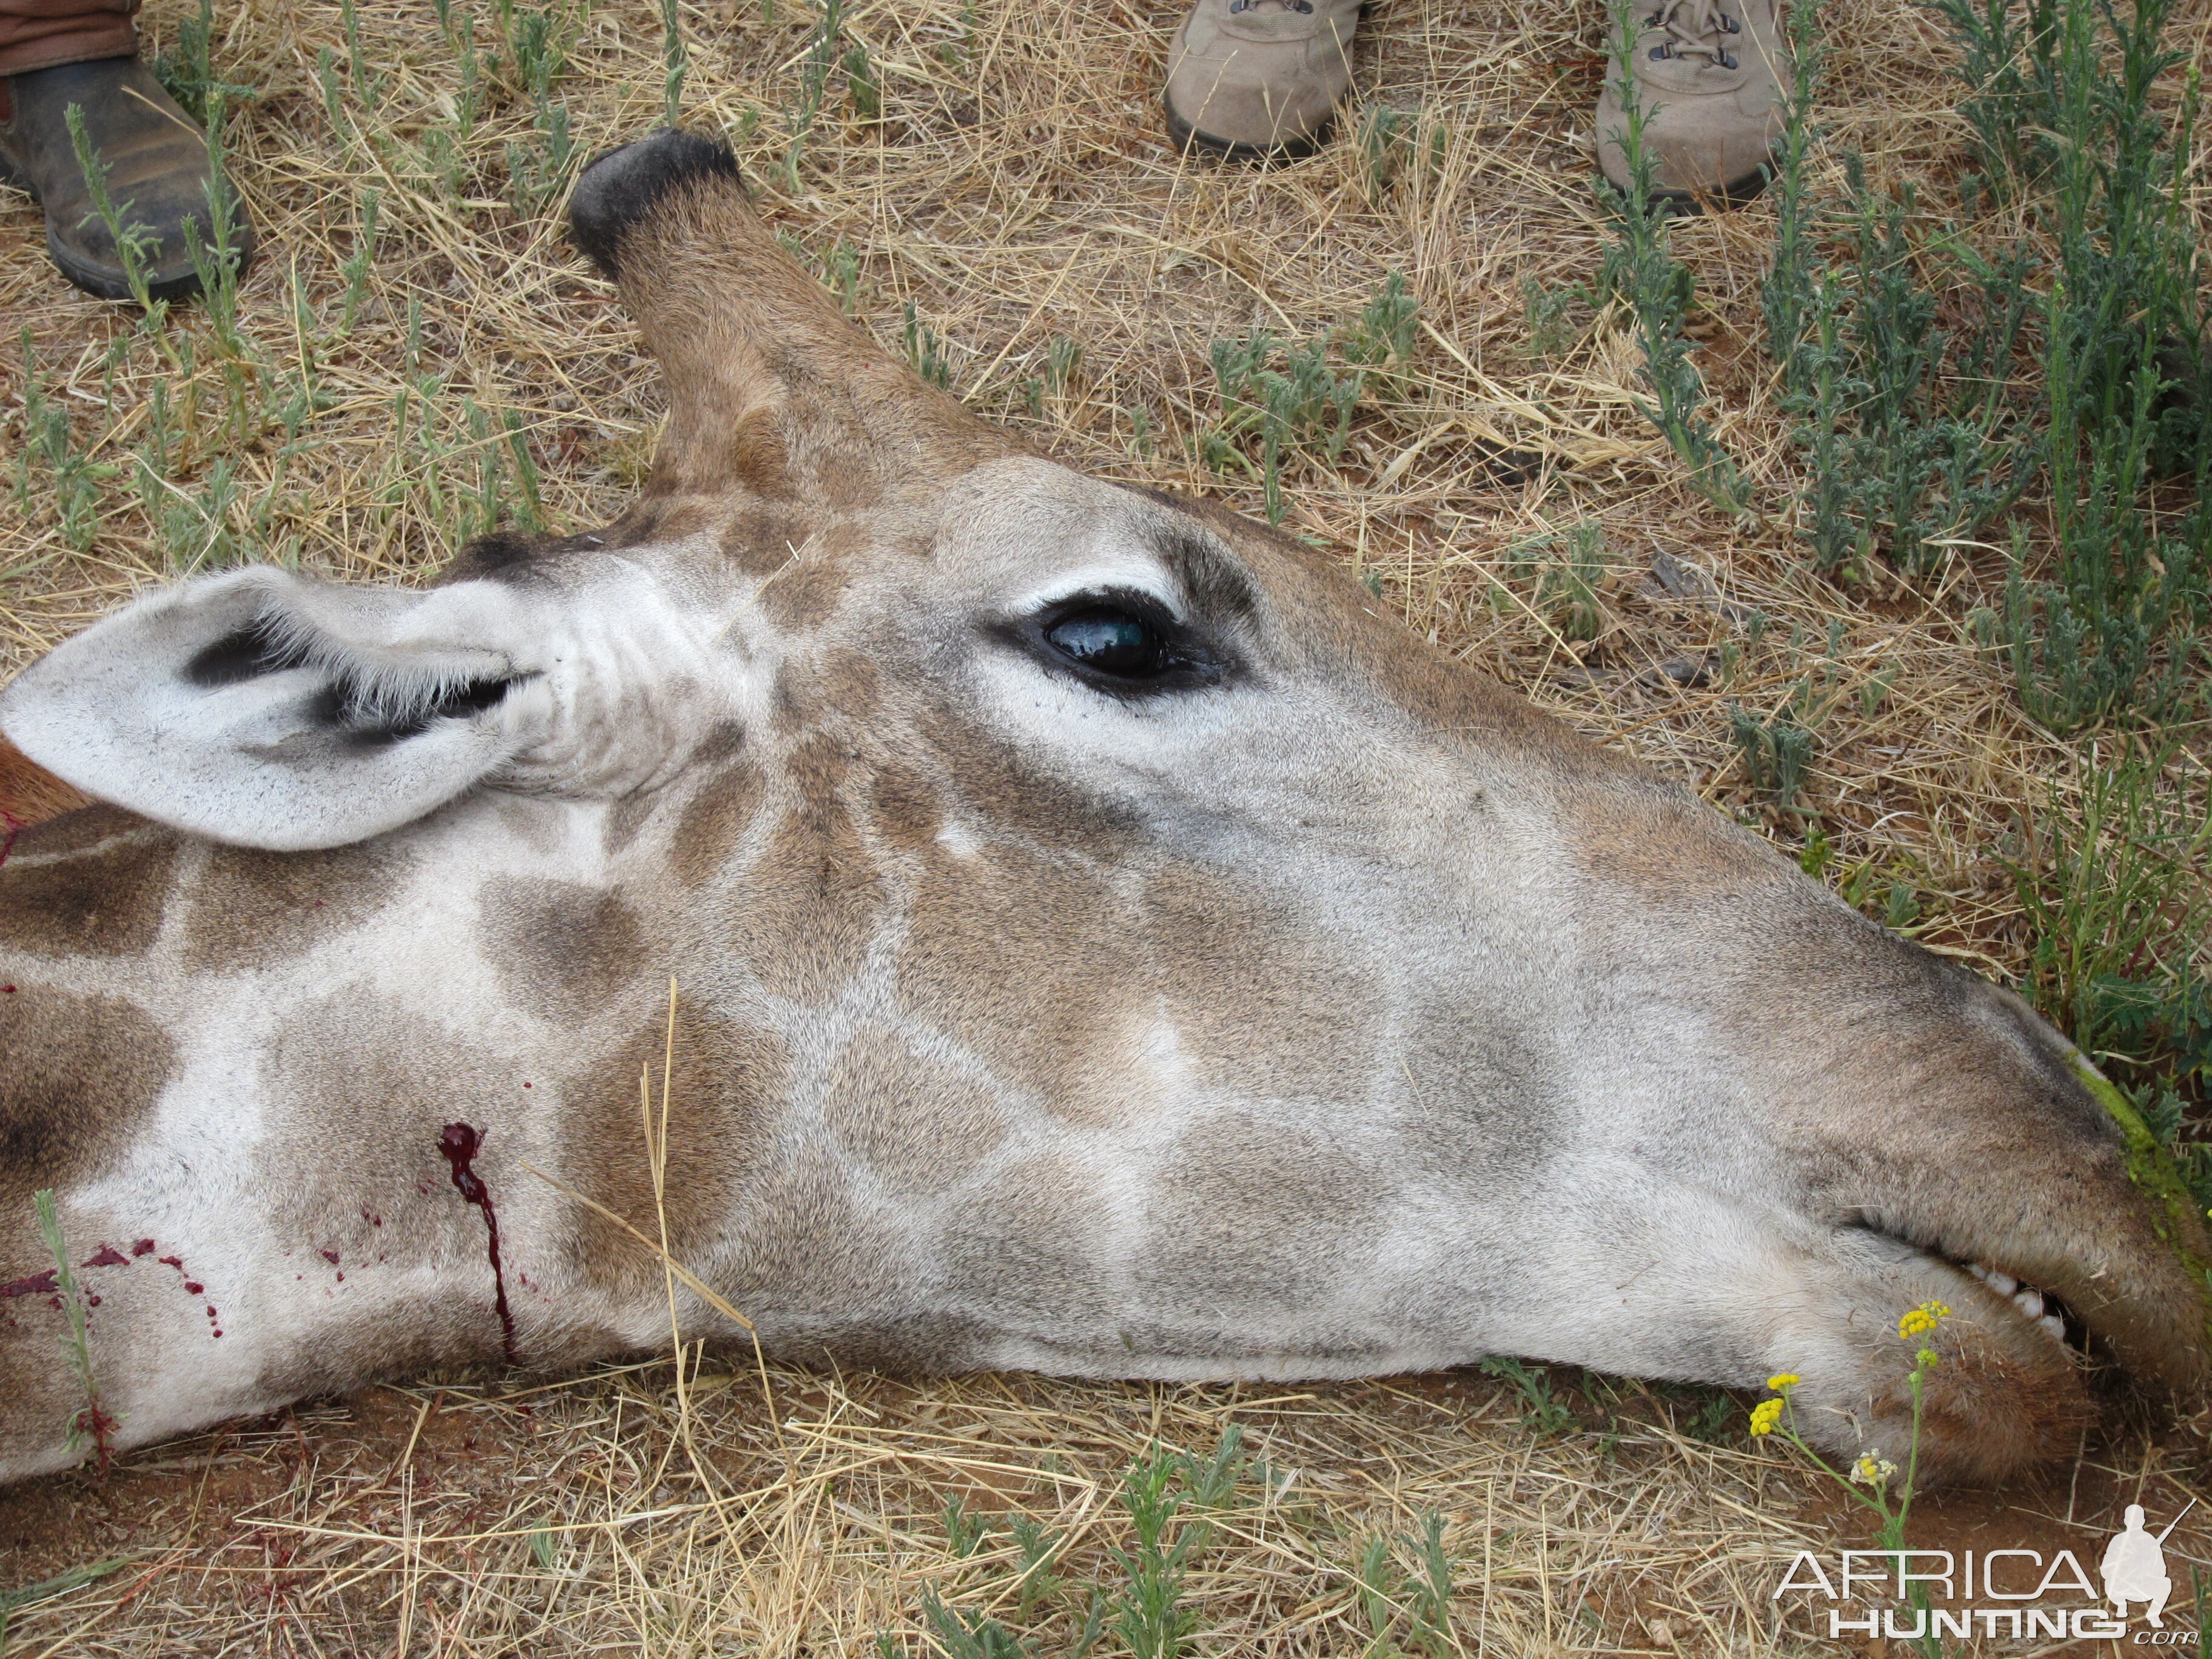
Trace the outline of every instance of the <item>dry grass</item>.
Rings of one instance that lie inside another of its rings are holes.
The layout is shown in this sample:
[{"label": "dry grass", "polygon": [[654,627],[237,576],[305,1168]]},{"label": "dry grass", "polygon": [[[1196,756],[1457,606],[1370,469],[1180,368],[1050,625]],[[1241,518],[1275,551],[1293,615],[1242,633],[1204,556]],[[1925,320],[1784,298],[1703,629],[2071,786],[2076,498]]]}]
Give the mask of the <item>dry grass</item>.
[{"label": "dry grass", "polygon": [[[1995,847],[2080,757],[2028,724],[1966,621],[2002,577],[1989,551],[1966,548],[1940,582],[1841,591],[1806,574],[1780,518],[1793,468],[1758,336],[1757,289],[1772,221],[1763,207],[1681,225],[1674,246],[1696,272],[1712,337],[1700,356],[1723,436],[1763,494],[1766,514],[1740,524],[1700,503],[1634,405],[1636,352],[1603,318],[1549,357],[1530,343],[1523,292],[1589,280],[1608,235],[1588,185],[1602,11],[1388,0],[1364,37],[1356,100],[1419,111],[1443,132],[1438,161],[1370,199],[1356,141],[1265,173],[1185,164],[1164,146],[1156,99],[1173,4],[1054,8],[881,0],[848,15],[884,79],[883,119],[859,122],[837,72],[791,179],[785,168],[814,9],[781,1],[684,13],[691,52],[686,118],[732,131],[772,221],[818,262],[849,249],[862,311],[895,350],[907,302],[945,344],[956,390],[1083,467],[1261,506],[1258,483],[1203,471],[1194,443],[1218,416],[1208,343],[1260,325],[1311,338],[1350,319],[1393,270],[1409,279],[1424,325],[1410,369],[1332,465],[1292,465],[1288,526],[1340,550],[1432,638],[1593,734],[1626,745],[1788,842],[1802,826],[1755,797],[1727,731],[1729,703],[1767,708],[1830,656],[1838,690],[1806,799],[1870,896],[1901,883],[1924,941],[1996,975],[2018,972],[2027,941]],[[11,1495],[0,1579],[21,1583],[120,1551],[128,1566],[15,1615],[22,1654],[873,1653],[877,1631],[913,1632],[922,1585],[975,1607],[1006,1588],[1005,1530],[966,1563],[947,1546],[943,1504],[1025,1513],[1069,1536],[1068,1590],[1033,1619],[1060,1651],[1122,1529],[1115,1483],[1150,1436],[1204,1450],[1233,1417],[1277,1480],[1249,1486],[1193,1578],[1206,1655],[1366,1652],[1369,1633],[1350,1573],[1366,1540],[1440,1509],[1458,1566],[1457,1651],[1768,1653],[1809,1645],[1775,1629],[1769,1591],[1790,1549],[1865,1535],[1774,1457],[1680,1434],[1693,1402],[1592,1381],[1574,1433],[1536,1436],[1509,1390],[1482,1376],[1282,1394],[1105,1387],[997,1377],[927,1384],[777,1372],[679,1379],[669,1364],[546,1386],[480,1377],[369,1395],[132,1459],[104,1490],[72,1477]],[[73,409],[74,445],[98,467],[96,520],[72,546],[43,461],[0,537],[0,677],[139,588],[239,548],[351,579],[416,577],[452,554],[489,453],[515,494],[501,427],[516,420],[556,526],[611,518],[649,457],[658,393],[628,324],[559,235],[556,208],[521,215],[508,203],[507,147],[535,144],[531,105],[509,87],[450,152],[462,77],[428,7],[376,0],[358,13],[377,108],[346,90],[333,123],[316,78],[319,52],[349,56],[337,6],[252,0],[217,9],[216,70],[255,95],[234,125],[234,169],[264,240],[240,310],[250,359],[228,366],[204,316],[179,310],[163,344],[53,276],[24,198],[0,196],[0,307],[32,336],[44,392]],[[1837,134],[1942,201],[1959,134],[1935,21],[1889,0],[1829,6]],[[2207,1467],[2202,1425],[2092,1452],[2052,1486],[1932,1512],[1931,1520],[2099,1545],[2121,1492],[2160,1505]],[[599,0],[556,85],[586,155],[657,120],[664,73],[653,7]],[[1600,637],[1566,640],[1528,568],[1530,538],[1587,519],[1603,526]],[[163,481],[141,496],[135,463],[158,426],[157,386],[179,433]],[[349,330],[339,321],[372,189],[383,227]],[[20,455],[29,380],[11,349],[0,370],[0,420]],[[310,368],[330,403],[289,439],[271,414]],[[1077,373],[1047,389],[1054,341],[1080,346]],[[1650,574],[1662,552],[1704,573],[1670,589]],[[149,32],[173,40],[184,11],[155,0]],[[2212,1533],[2190,1526],[2174,1545],[2203,1561]]]}]

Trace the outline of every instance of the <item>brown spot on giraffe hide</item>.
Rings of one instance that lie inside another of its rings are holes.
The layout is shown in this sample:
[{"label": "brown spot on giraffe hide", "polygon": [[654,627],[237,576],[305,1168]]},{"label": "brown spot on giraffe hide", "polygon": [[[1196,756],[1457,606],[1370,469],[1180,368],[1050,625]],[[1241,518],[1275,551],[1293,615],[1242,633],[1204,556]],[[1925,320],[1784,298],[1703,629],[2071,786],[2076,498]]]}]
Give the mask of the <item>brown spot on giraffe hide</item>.
[{"label": "brown spot on giraffe hide", "polygon": [[174,1065],[173,1043],[159,1025],[136,1005],[114,997],[74,993],[24,980],[0,1000],[0,1213],[9,1224],[28,1213],[31,1193],[43,1187],[64,1191],[111,1166],[140,1132]]},{"label": "brown spot on giraffe hide", "polygon": [[493,963],[508,995],[516,1005],[543,1018],[572,1024],[588,1019],[606,1006],[621,1000],[625,988],[643,969],[650,955],[635,914],[618,896],[605,890],[554,880],[501,877],[486,882],[478,896],[484,956]]},{"label": "brown spot on giraffe hide", "polygon": [[921,775],[892,763],[878,768],[870,783],[869,803],[871,826],[876,835],[895,846],[910,851],[921,851],[933,844],[943,823],[943,805],[936,792]]},{"label": "brown spot on giraffe hide", "polygon": [[822,1111],[838,1146],[866,1165],[878,1181],[893,1190],[923,1197],[939,1194],[975,1175],[978,1160],[992,1153],[1007,1133],[1004,1113],[988,1085],[947,1063],[915,1052],[894,1030],[872,1024],[861,1028],[834,1060],[825,1086]]},{"label": "brown spot on giraffe hide", "polygon": [[856,650],[840,650],[830,654],[814,677],[816,694],[829,708],[855,720],[864,720],[876,711],[881,701],[881,679],[872,659]]},{"label": "brown spot on giraffe hide", "polygon": [[[1195,1123],[1176,1139],[1149,1198],[1139,1282],[1155,1293],[1154,1302],[1195,1322],[1217,1322],[1225,1328],[1249,1328],[1255,1310],[1267,1323],[1292,1319],[1325,1301],[1376,1248],[1376,1217],[1390,1213],[1394,1183],[1370,1162],[1351,1156],[1339,1138],[1257,1115],[1220,1111]],[[1212,1308],[1197,1304],[1200,1294],[1218,1299]]]},{"label": "brown spot on giraffe hide", "polygon": [[815,559],[769,580],[758,590],[757,601],[771,624],[781,631],[804,633],[820,627],[834,615],[846,589],[849,572],[842,563]]},{"label": "brown spot on giraffe hide", "polygon": [[740,757],[703,781],[682,811],[673,839],[672,855],[677,875],[687,887],[696,888],[714,879],[723,870],[759,811],[766,785],[762,773],[750,759]]},{"label": "brown spot on giraffe hide", "polygon": [[184,939],[186,968],[192,971],[239,971],[261,967],[301,952],[370,916],[388,898],[408,867],[409,859],[386,841],[374,848],[356,846],[315,852],[277,853],[224,846],[211,847],[203,865],[188,884]]},{"label": "brown spot on giraffe hide", "polygon": [[0,944],[44,955],[128,956],[150,948],[159,932],[173,880],[180,839],[175,834],[129,813],[105,806],[90,808],[21,832],[7,863],[0,866]]},{"label": "brown spot on giraffe hide", "polygon": [[1368,1066],[1379,1042],[1380,1009],[1369,1000],[1346,994],[1344,951],[1333,948],[1314,917],[1293,913],[1267,894],[1188,861],[1164,862],[1145,883],[1140,936],[1152,960],[1144,981],[1156,988],[1183,1048],[1205,1079],[1226,1090],[1283,1098],[1335,1099]]},{"label": "brown spot on giraffe hide", "polygon": [[[739,1192],[769,1145],[770,1120],[787,1089],[788,1054],[780,1036],[718,1018],[678,998],[673,1047],[674,1076],[669,1085],[663,1195],[671,1254],[695,1269],[755,1197]],[[557,1138],[562,1181],[653,1238],[659,1237],[641,1080],[650,1071],[653,1121],[657,1136],[670,1032],[665,1014],[645,1024],[630,1039],[561,1081]],[[566,1253],[578,1274],[618,1293],[629,1293],[662,1280],[659,1258],[603,1217],[576,1205]],[[762,1224],[781,1228],[788,1218],[770,1214]]]},{"label": "brown spot on giraffe hide", "polygon": [[1084,860],[995,842],[969,860],[933,848],[911,896],[909,928],[895,970],[901,1000],[972,1050],[996,1074],[1038,1091],[1055,1110],[1085,1123],[1117,1124],[1132,1107],[1127,1071],[1128,1006],[1147,969],[1141,907],[1125,899]]},{"label": "brown spot on giraffe hide", "polygon": [[1097,1184],[1102,1172],[1097,1164],[1057,1156],[1025,1158],[994,1172],[988,1192],[966,1195],[940,1231],[949,1274],[988,1297],[994,1311],[1012,1323],[1060,1329],[1109,1317],[1108,1290],[1115,1282],[1085,1246],[1109,1242]]},{"label": "brown spot on giraffe hide", "polygon": [[808,538],[807,520],[802,514],[778,504],[749,500],[742,503],[720,535],[720,548],[724,556],[749,574],[765,574],[778,569],[790,562]]},{"label": "brown spot on giraffe hide", "polygon": [[886,912],[883,878],[841,793],[853,765],[844,748],[825,733],[795,744],[784,769],[801,799],[772,829],[766,846],[746,875],[724,928],[729,947],[746,961],[770,993],[817,1004],[830,1000],[859,969]]}]

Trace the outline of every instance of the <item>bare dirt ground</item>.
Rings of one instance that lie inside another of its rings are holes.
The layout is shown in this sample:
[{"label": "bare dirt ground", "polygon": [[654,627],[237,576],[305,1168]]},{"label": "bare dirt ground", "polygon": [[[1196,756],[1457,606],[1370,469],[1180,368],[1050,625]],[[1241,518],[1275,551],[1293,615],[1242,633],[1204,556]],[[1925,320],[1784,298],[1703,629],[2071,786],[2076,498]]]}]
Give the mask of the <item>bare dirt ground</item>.
[{"label": "bare dirt ground", "polygon": [[[781,1],[684,9],[686,121],[730,133],[769,217],[896,349],[934,349],[957,393],[1081,467],[1262,508],[1258,477],[1203,447],[1220,412],[1209,348],[1258,327],[1310,342],[1346,326],[1395,271],[1420,302],[1413,354],[1332,460],[1310,449],[1286,465],[1287,526],[1334,549],[1429,636],[1589,732],[1639,754],[1794,848],[1807,826],[1750,787],[1727,717],[1817,672],[1836,694],[1805,797],[1835,848],[1828,878],[1930,945],[1996,976],[2017,976],[2030,942],[2002,855],[2081,758],[2026,721],[1971,621],[2002,586],[2001,551],[1964,546],[1939,579],[1839,588],[1808,573],[1786,522],[1795,468],[1758,322],[1771,213],[1764,206],[1680,224],[1674,246],[1696,272],[1712,413],[1764,505],[1740,520],[1702,503],[1635,404],[1638,356],[1617,318],[1572,305],[1551,338],[1533,336],[1528,297],[1590,281],[1611,234],[1589,185],[1603,11],[1386,0],[1364,30],[1346,135],[1310,161],[1261,172],[1184,162],[1165,146],[1157,100],[1173,5],[1060,7],[900,0],[852,5],[809,125],[818,9]],[[463,1374],[371,1390],[0,1494],[0,1586],[100,1571],[17,1606],[4,1642],[15,1655],[872,1654],[928,1649],[925,1590],[1031,1633],[1038,1654],[1074,1650],[1093,1588],[1118,1583],[1130,1535],[1118,1482],[1153,1440],[1207,1455],[1233,1421],[1255,1459],[1188,1569],[1197,1654],[1381,1654],[1405,1644],[1421,1516],[1438,1511],[1453,1579],[1448,1650],[1471,1655],[1833,1653],[1803,1600],[1771,1597],[1791,1553],[1869,1542],[1867,1519],[1705,1394],[1554,1372],[1554,1413],[1484,1373],[1302,1389],[1158,1389],[998,1376],[926,1382],[759,1370],[741,1354],[617,1368],[578,1379]],[[274,558],[357,580],[432,573],[502,504],[566,529],[611,520],[649,458],[659,394],[629,324],[559,232],[559,160],[511,45],[530,10],[474,12],[475,76],[428,6],[248,1],[216,9],[212,65],[240,94],[229,127],[234,173],[264,239],[228,348],[214,319],[179,307],[160,336],[65,288],[44,261],[36,208],[0,191],[0,310],[28,351],[0,345],[0,427],[21,487],[0,532],[0,677],[145,585],[237,559]],[[2129,1500],[2167,1517],[2212,1483],[2212,1419],[2154,1424],[2119,1413],[2075,1464],[2016,1489],[1929,1499],[1911,1534],[1929,1547],[2100,1550]],[[1943,188],[1960,141],[1936,22],[1887,0],[1830,5],[1832,143],[1864,148],[1875,178]],[[551,88],[578,160],[658,122],[665,74],[656,9],[605,1],[545,14],[568,50]],[[1599,526],[1595,629],[1564,629],[1540,568],[1581,521]],[[1377,185],[1356,111],[1406,111],[1418,162]],[[1050,1583],[1022,1605],[1017,1516],[1061,1537]],[[2168,1540],[2178,1573],[2212,1563],[2211,1505]],[[1375,1538],[1389,1540],[1381,1645],[1360,1565]],[[154,0],[149,39],[173,49],[191,12]],[[34,444],[33,410],[65,409],[61,460]],[[881,86],[877,119],[851,89],[854,42]],[[963,1553],[967,1513],[994,1528]]]}]

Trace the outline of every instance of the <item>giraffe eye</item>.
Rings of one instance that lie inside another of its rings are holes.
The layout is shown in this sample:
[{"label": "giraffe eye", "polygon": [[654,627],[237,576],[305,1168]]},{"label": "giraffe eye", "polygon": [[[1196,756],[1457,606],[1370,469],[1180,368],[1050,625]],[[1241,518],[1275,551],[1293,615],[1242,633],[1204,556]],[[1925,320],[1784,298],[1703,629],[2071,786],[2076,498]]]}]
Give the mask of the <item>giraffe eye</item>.
[{"label": "giraffe eye", "polygon": [[1045,631],[1045,638],[1054,649],[1091,672],[1127,679],[1146,679],[1158,677],[1171,665],[1168,646],[1159,629],[1146,618],[1112,606],[1092,605],[1062,617]]}]

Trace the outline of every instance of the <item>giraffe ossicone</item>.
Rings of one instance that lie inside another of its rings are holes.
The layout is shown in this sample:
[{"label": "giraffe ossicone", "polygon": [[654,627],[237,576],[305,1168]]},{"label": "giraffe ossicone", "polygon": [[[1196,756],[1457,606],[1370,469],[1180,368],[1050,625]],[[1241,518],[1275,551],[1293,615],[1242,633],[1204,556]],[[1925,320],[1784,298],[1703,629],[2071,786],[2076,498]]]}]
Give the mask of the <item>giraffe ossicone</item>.
[{"label": "giraffe ossicone", "polygon": [[[927,1370],[1019,1366],[1097,1377],[1322,1378],[1455,1365],[1494,1352],[1744,1388],[1789,1371],[1797,1423],[1821,1446],[1902,1460],[1912,1415],[1900,1314],[1941,1300],[1922,1469],[1989,1478],[2072,1449],[2106,1376],[2197,1395],[2208,1372],[2204,1227],[2148,1182],[2067,1044],[2017,1000],[1870,924],[1680,785],[1575,734],[1415,638],[1326,557],[1218,508],[1088,478],[1036,456],[881,352],[775,245],[719,144],[666,131],[592,164],[571,217],[665,371],[670,416],[647,483],[620,521],[588,536],[489,538],[428,590],[344,586],[253,568],[154,592],[52,651],[0,694],[5,738],[97,804],[21,830],[0,866],[0,1480],[64,1467],[72,1422],[129,1446],[410,1370],[483,1360],[565,1368],[669,1342],[668,1279],[642,1240],[666,1228],[685,1340],[760,1340],[773,1355]],[[91,1316],[92,1402],[57,1344],[62,1291],[32,1200],[47,1188]],[[477,1204],[441,1146],[464,1127]]]}]

